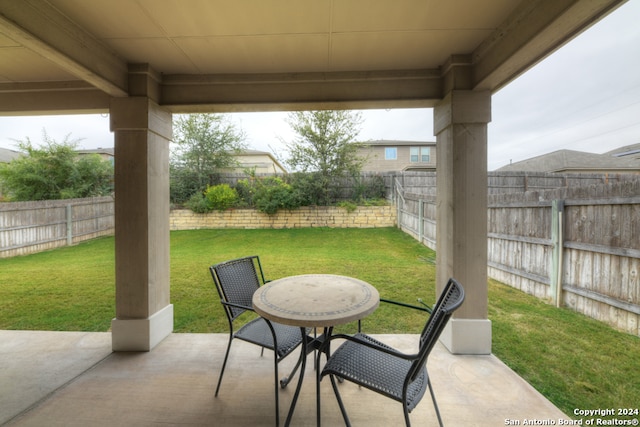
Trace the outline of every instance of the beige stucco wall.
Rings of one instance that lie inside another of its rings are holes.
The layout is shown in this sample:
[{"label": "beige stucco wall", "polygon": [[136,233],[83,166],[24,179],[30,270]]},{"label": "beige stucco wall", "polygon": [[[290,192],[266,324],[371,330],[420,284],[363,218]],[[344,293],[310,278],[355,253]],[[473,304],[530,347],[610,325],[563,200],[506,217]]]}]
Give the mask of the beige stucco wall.
[{"label": "beige stucco wall", "polygon": [[396,226],[396,209],[392,206],[378,206],[374,207],[358,207],[354,212],[348,212],[345,208],[333,207],[302,207],[293,211],[281,210],[273,215],[268,215],[252,209],[234,209],[220,212],[216,211],[206,214],[198,214],[188,210],[172,210],[170,217],[170,224],[171,230],[181,230],[205,228],[239,228],[243,229],[274,228],[330,227],[337,228],[365,228],[392,227]]},{"label": "beige stucco wall", "polygon": [[233,168],[224,168],[220,171],[227,172],[242,172],[247,169],[254,169],[256,174],[285,174],[288,172],[268,153],[254,153],[252,154],[241,154],[235,155],[235,159],[238,163],[238,166]]},{"label": "beige stucco wall", "polygon": [[[427,146],[417,143],[414,145],[398,145],[391,142],[387,145],[366,146],[359,149],[359,156],[368,158],[366,162],[362,167],[362,171],[369,172],[377,172],[400,171],[406,170],[411,168],[416,169],[431,169],[435,170],[436,164],[436,144]],[[410,151],[411,147],[428,147],[430,150],[430,162],[410,162]],[[385,160],[385,150],[388,146],[397,148],[397,160]]]}]

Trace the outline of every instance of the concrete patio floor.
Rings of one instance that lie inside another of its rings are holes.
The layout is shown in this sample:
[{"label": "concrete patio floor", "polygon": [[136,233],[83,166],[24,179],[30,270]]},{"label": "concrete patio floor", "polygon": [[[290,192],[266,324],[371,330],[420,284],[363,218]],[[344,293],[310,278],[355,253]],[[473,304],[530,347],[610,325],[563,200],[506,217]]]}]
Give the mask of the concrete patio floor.
[{"label": "concrete patio floor", "polygon": [[[151,352],[112,353],[110,333],[14,331],[0,331],[0,425],[15,426],[220,426],[274,426],[273,365],[271,353],[261,357],[258,347],[235,340],[219,396],[213,397],[228,336],[224,334],[172,334]],[[569,419],[565,415],[494,356],[454,356],[438,344],[427,364],[445,426],[504,426],[510,421]],[[353,426],[404,426],[401,404],[349,383],[342,383],[340,389]],[[296,426],[315,426],[315,374],[309,357],[305,379],[292,424]],[[344,425],[328,379],[321,382],[323,426]],[[438,425],[428,393],[410,416],[414,426]],[[395,347],[411,351],[416,344],[418,335],[375,335],[379,339]],[[280,413],[283,426],[298,376],[280,395]],[[295,355],[280,363],[280,371],[283,375],[293,366]]]}]

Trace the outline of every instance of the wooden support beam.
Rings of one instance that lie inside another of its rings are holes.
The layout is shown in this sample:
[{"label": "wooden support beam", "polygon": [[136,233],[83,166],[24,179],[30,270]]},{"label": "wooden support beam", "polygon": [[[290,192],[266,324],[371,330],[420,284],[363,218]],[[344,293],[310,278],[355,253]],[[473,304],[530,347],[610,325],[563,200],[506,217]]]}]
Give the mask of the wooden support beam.
[{"label": "wooden support beam", "polygon": [[361,72],[309,73],[217,75],[164,75],[162,81],[161,105],[175,112],[226,111],[263,111],[350,108],[432,107],[442,96],[442,82],[440,71],[436,70],[413,70]]},{"label": "wooden support beam", "polygon": [[605,16],[627,1],[625,0],[528,0],[522,2],[505,22],[492,33],[472,54],[473,72],[473,86],[475,90],[482,89],[490,90],[494,93]]},{"label": "wooden support beam", "polygon": [[126,62],[117,56],[100,43],[90,34],[63,15],[48,2],[36,0],[0,0],[0,32],[26,48],[51,61],[61,68],[113,97],[128,96],[128,71]]}]

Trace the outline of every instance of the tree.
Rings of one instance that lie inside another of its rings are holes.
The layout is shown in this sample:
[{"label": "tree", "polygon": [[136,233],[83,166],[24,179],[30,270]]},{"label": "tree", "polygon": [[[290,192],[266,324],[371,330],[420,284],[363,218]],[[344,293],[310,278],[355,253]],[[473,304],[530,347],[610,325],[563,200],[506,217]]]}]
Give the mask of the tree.
[{"label": "tree", "polygon": [[208,186],[215,184],[215,176],[219,169],[234,166],[236,162],[233,156],[245,148],[244,134],[239,130],[224,115],[216,114],[192,114],[177,117],[174,122],[174,139],[171,151],[171,198],[173,202],[182,203],[194,194],[203,192]]},{"label": "tree", "polygon": [[0,180],[3,185],[3,189],[13,201],[49,200],[89,197],[107,195],[113,191],[113,168],[111,162],[103,160],[97,154],[80,156],[75,150],[80,139],[70,140],[70,134],[65,137],[64,141],[58,143],[43,130],[43,145],[39,148],[34,146],[28,137],[23,141],[17,140],[19,149],[26,154],[6,164],[0,166]]},{"label": "tree", "polygon": [[298,136],[292,141],[283,141],[286,145],[289,157],[285,162],[294,169],[304,172],[311,172],[315,175],[312,180],[320,192],[323,204],[327,204],[331,202],[330,186],[332,179],[349,176],[354,177],[359,174],[365,159],[357,155],[360,144],[356,142],[362,122],[361,114],[348,111],[311,111],[290,113],[287,121]]}]

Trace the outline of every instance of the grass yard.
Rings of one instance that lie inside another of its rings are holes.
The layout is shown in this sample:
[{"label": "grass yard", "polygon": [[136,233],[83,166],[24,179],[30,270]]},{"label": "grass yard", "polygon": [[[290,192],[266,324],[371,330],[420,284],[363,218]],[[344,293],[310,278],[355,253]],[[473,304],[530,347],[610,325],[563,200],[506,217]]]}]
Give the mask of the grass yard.
[{"label": "grass yard", "polygon": [[[397,229],[337,229],[315,228],[284,230],[198,230],[171,232],[171,297],[175,314],[175,332],[226,332],[228,327],[207,267],[214,263],[246,255],[260,255],[267,280],[295,274],[316,273],[342,274],[360,278],[376,286],[383,297],[414,303],[418,297],[430,304],[435,300],[433,252]],[[493,324],[493,352],[568,415],[572,417],[574,409],[637,408],[640,401],[640,338],[613,330],[606,325],[566,309],[557,309],[521,292],[491,280],[489,286],[489,316]],[[93,240],[77,246],[21,257],[0,260],[0,329],[91,331],[107,331],[115,314],[114,239],[110,237]],[[409,310],[398,312],[396,308],[383,305],[363,323],[365,330],[374,333],[418,333],[425,322],[424,316]]]}]

